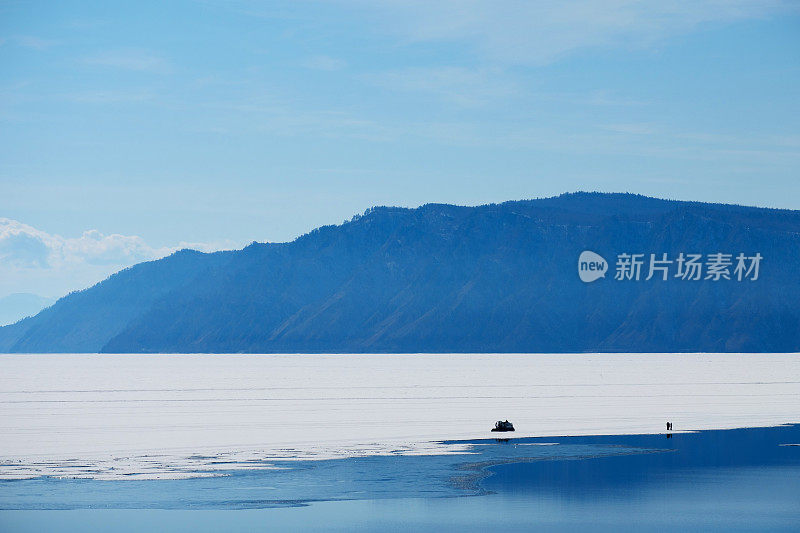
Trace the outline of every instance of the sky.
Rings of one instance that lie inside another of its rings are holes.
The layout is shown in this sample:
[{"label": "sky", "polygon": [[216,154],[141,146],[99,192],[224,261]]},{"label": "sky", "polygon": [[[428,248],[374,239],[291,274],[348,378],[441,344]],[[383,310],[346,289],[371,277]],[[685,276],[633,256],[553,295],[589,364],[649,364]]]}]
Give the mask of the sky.
[{"label": "sky", "polygon": [[0,0],[0,295],[26,291],[50,297],[93,284],[118,269],[186,247],[209,250],[239,247],[251,241],[284,242],[321,225],[338,223],[374,205],[417,206],[431,201],[471,205],[556,195],[577,190],[632,192],[661,197],[800,209],[800,4],[791,1],[711,0],[498,2],[488,0],[438,1],[360,0],[292,1],[48,2]]}]

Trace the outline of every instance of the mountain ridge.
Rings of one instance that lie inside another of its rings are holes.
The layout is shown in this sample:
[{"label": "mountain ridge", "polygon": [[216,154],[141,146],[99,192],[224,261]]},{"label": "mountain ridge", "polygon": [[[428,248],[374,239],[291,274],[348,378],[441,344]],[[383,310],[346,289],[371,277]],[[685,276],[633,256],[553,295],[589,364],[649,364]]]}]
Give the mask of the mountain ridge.
[{"label": "mountain ridge", "polygon": [[[88,289],[68,295],[34,317],[0,329],[0,352],[210,352],[214,353],[425,352],[571,352],[800,351],[800,286],[795,274],[800,263],[800,211],[659,199],[623,193],[582,193],[469,207],[431,203],[415,208],[377,206],[340,225],[323,226],[286,243],[252,243],[241,250],[208,254],[187,250],[124,270]],[[628,253],[762,253],[765,258],[759,281],[615,281],[612,276],[587,285],[577,278],[577,256],[586,249],[601,253],[612,267],[615,254]]]}]

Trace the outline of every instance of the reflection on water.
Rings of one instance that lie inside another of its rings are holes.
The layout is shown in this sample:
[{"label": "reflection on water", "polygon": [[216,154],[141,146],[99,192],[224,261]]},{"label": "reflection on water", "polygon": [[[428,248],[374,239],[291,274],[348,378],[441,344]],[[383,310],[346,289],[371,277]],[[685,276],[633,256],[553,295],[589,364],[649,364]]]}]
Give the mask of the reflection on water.
[{"label": "reflection on water", "polygon": [[[43,530],[57,524],[60,529],[82,530],[88,523],[113,524],[122,530],[171,529],[192,531],[247,530],[269,524],[278,529],[303,527],[348,531],[390,527],[439,530],[482,530],[501,525],[505,530],[544,529],[638,530],[676,528],[724,530],[795,530],[800,517],[800,447],[784,445],[800,443],[800,425],[764,428],[666,435],[583,437],[473,441],[469,456],[393,456],[282,464],[285,470],[237,471],[226,477],[154,481],[107,481],[42,479],[0,482],[0,531]],[[69,513],[34,509],[70,509]]]},{"label": "reflection on water", "polygon": [[316,501],[360,499],[463,496],[486,493],[479,481],[489,474],[489,467],[511,462],[596,458],[621,455],[660,453],[659,448],[643,448],[610,443],[565,443],[553,445],[531,439],[521,439],[519,443],[512,441],[501,443],[492,440],[471,442],[468,454],[428,456],[378,456],[316,461],[279,461],[272,464],[277,467],[265,470],[232,470],[227,476],[171,480],[101,480],[44,478],[0,482],[0,507],[22,509],[72,509],[92,507],[181,509],[192,508],[232,509],[297,506]]}]

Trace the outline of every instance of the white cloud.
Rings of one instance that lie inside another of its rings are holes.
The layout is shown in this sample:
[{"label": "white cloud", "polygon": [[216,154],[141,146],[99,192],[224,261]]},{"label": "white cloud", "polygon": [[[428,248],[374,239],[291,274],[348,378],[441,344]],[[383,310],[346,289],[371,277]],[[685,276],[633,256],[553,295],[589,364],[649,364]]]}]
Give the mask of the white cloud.
[{"label": "white cloud", "polygon": [[6,218],[0,218],[0,262],[23,267],[56,268],[63,265],[78,263],[123,265],[164,256],[170,252],[171,248],[151,248],[139,236],[126,236],[117,234],[105,235],[96,230],[85,231],[79,238],[65,238],[55,234],[50,234],[18,221]]},{"label": "white cloud", "polygon": [[57,41],[31,36],[20,35],[9,38],[9,40],[18,46],[39,51],[45,50],[57,44]]},{"label": "white cloud", "polygon": [[[800,4],[795,0],[464,0],[322,0],[324,4],[336,4],[346,11],[345,16],[356,19],[366,16],[365,27],[395,36],[406,43],[425,42],[450,42],[477,53],[481,58],[507,64],[547,64],[576,51],[595,47],[620,46],[637,47],[654,45],[667,38],[693,31],[702,25],[768,17],[782,13],[800,11]],[[268,19],[299,18],[296,8],[300,1],[277,7],[259,0],[202,0],[206,3],[253,17]],[[313,6],[321,0],[311,0],[309,12],[316,14]]]},{"label": "white cloud", "polygon": [[106,104],[129,103],[150,101],[154,99],[155,93],[148,91],[116,91],[98,90],[96,91],[85,91],[65,95],[66,99],[73,102],[92,104]]},{"label": "white cloud", "polygon": [[740,20],[770,16],[776,13],[800,9],[797,2],[778,0],[599,0],[547,1],[442,0],[434,2],[424,0],[389,0],[382,2],[369,2],[362,0],[342,0],[345,4],[357,6],[375,15],[378,24],[409,42],[446,41],[468,45],[484,58],[510,64],[545,64],[578,50],[601,46],[648,46],[674,35],[692,31],[701,25],[709,23],[727,23]]},{"label": "white cloud", "polygon": [[452,102],[467,106],[480,105],[496,99],[506,98],[516,92],[516,86],[502,75],[500,71],[485,69],[472,69],[451,66],[443,67],[409,68],[397,70],[366,76],[367,79],[377,84],[394,90],[432,93]]},{"label": "white cloud", "polygon": [[612,132],[617,133],[631,135],[651,135],[657,133],[657,129],[654,125],[647,123],[619,123],[615,124],[608,124],[600,127],[601,129]]},{"label": "white cloud", "polygon": [[161,57],[146,51],[135,49],[122,49],[104,52],[83,58],[82,62],[89,65],[116,68],[133,71],[150,72],[164,72],[169,70],[169,65],[167,61]]},{"label": "white cloud", "polygon": [[315,70],[330,71],[336,71],[344,68],[348,65],[344,60],[337,58],[324,55],[318,55],[307,59],[303,64],[304,67]]},{"label": "white cloud", "polygon": [[69,291],[84,288],[103,279],[114,272],[140,262],[160,258],[180,249],[189,248],[207,252],[232,248],[236,245],[232,242],[218,243],[189,243],[183,242],[171,247],[151,247],[141,237],[117,234],[106,235],[96,230],[85,231],[80,237],[67,238],[46,232],[12,219],[0,218],[0,295],[16,292],[29,292],[50,296],[60,296]]}]

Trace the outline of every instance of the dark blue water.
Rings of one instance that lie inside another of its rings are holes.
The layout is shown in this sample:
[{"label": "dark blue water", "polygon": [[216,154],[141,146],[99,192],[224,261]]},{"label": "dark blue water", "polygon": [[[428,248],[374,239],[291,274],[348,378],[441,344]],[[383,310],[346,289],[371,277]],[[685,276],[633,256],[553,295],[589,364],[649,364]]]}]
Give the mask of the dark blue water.
[{"label": "dark blue water", "polygon": [[[799,531],[800,517],[800,447],[785,444],[800,444],[800,425],[666,435],[614,436],[472,441],[470,455],[405,457],[395,456],[277,464],[282,470],[232,471],[229,476],[183,480],[115,481],[41,479],[0,482],[0,531],[170,530],[185,531],[235,531],[305,529],[336,531],[398,530],[479,531],[500,527],[507,531],[528,530],[574,530],[613,531],[626,530]],[[557,445],[532,445],[550,442]]]}]

